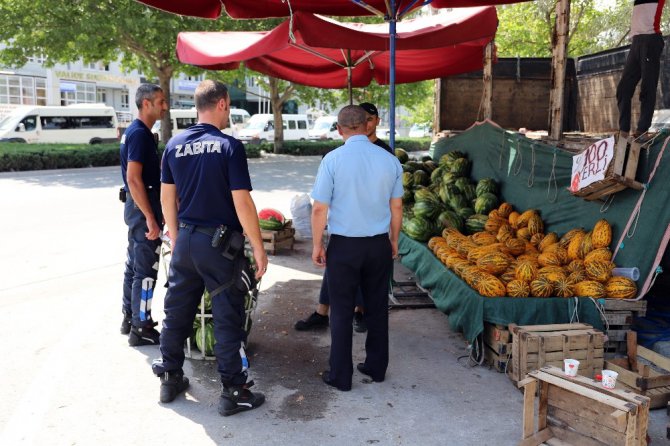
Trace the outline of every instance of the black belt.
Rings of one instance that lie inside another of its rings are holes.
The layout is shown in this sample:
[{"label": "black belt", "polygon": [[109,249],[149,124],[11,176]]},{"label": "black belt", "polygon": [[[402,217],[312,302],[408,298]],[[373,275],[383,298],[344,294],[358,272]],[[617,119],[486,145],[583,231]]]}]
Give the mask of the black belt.
[{"label": "black belt", "polygon": [[213,237],[217,228],[216,227],[204,226],[195,225],[183,223],[179,222],[179,228],[188,230],[192,232],[197,232]]}]

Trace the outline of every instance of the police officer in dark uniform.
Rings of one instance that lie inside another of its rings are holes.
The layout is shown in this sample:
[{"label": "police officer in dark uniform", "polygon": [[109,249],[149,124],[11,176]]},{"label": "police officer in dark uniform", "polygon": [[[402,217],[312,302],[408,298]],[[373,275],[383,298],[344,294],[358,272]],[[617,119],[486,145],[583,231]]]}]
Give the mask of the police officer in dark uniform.
[{"label": "police officer in dark uniform", "polygon": [[162,118],[168,107],[162,88],[152,84],[141,84],[136,93],[136,104],[138,108],[138,118],[131,123],[122,136],[120,147],[121,170],[124,183],[120,198],[125,202],[124,219],[128,227],[128,243],[123,286],[123,319],[120,332],[129,335],[128,341],[130,346],[151,345],[159,345],[159,334],[151,317],[151,304],[158,268],[160,238],[163,222],[160,200],[160,163],[156,142],[150,129],[156,121]]},{"label": "police officer in dark uniform", "polygon": [[[214,353],[217,359],[222,388],[218,411],[223,417],[258,407],[265,401],[263,394],[250,392],[253,381],[247,382],[248,361],[244,348],[246,337],[243,327],[245,297],[254,278],[259,279],[266,271],[268,260],[263,246],[256,209],[250,194],[251,184],[245,151],[241,142],[221,132],[228,122],[230,110],[230,99],[226,86],[219,81],[205,80],[195,90],[195,101],[199,122],[169,141],[163,156],[161,202],[173,249],[164,308],[165,314],[160,341],[162,360],[155,361],[152,368],[161,379],[160,402],[169,402],[188,387],[189,381],[183,376],[184,342],[191,333],[194,318],[204,290],[208,290],[212,298],[212,312],[215,340]],[[243,230],[249,239],[257,271],[252,272],[245,254]]]}]

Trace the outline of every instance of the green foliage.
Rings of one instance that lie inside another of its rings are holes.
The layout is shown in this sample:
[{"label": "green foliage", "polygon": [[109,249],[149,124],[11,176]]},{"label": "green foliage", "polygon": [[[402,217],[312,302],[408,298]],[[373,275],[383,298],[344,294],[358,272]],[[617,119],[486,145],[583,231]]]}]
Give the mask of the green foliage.
[{"label": "green foliage", "polygon": [[[0,143],[0,172],[7,171],[22,171],[90,167],[113,166],[120,164],[119,155],[119,145],[114,143],[93,145],[79,144],[32,144],[10,143]],[[259,146],[245,146],[247,158],[259,158],[261,155]],[[163,146],[158,151],[162,153]]]},{"label": "green foliage", "polygon": [[[282,153],[290,155],[303,156],[322,156],[334,149],[342,145],[342,141],[285,141],[283,144],[283,149]],[[396,140],[396,147],[401,147],[408,152],[428,150],[430,143],[430,138],[424,138],[416,139],[402,138]],[[245,146],[248,156],[252,149],[264,151],[268,153],[274,152],[272,143],[264,143],[256,145],[250,144]]]}]

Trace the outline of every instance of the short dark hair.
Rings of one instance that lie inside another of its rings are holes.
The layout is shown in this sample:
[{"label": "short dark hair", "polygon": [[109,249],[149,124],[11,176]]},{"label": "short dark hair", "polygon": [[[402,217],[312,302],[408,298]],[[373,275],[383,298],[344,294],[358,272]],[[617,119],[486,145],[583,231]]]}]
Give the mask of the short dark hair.
[{"label": "short dark hair", "polygon": [[195,106],[198,111],[208,110],[215,106],[220,100],[228,97],[228,90],[225,84],[216,80],[203,80],[198,86],[195,91],[194,100],[195,98]]},{"label": "short dark hair", "polygon": [[136,92],[135,101],[136,105],[138,109],[142,109],[142,104],[145,99],[152,101],[156,93],[160,91],[163,91],[161,87],[157,85],[148,83],[142,83],[138,88]]},{"label": "short dark hair", "polygon": [[364,103],[359,104],[368,114],[376,116],[379,116],[378,110],[376,106],[373,104],[368,102],[364,102]]},{"label": "short dark hair", "polygon": [[367,119],[366,111],[361,107],[357,105],[348,105],[343,107],[338,114],[337,122],[339,126],[353,129],[365,124]]}]

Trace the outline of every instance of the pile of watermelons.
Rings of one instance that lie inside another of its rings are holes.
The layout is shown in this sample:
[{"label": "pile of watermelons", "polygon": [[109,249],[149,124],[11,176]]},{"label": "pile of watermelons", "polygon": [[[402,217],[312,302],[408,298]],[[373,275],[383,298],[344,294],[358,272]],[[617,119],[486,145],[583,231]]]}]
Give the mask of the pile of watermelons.
[{"label": "pile of watermelons", "polygon": [[463,152],[453,151],[443,155],[436,164],[429,156],[423,156],[421,160],[411,159],[404,149],[396,149],[396,154],[403,167],[403,232],[414,240],[425,242],[434,235],[440,235],[443,229],[451,227],[463,233],[471,234],[482,231],[488,218],[488,213],[499,205],[500,200],[497,194],[497,185],[493,179],[485,178],[476,183],[469,178],[471,162]]}]

